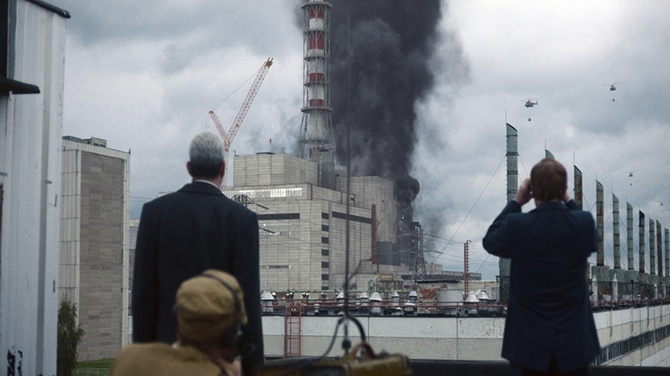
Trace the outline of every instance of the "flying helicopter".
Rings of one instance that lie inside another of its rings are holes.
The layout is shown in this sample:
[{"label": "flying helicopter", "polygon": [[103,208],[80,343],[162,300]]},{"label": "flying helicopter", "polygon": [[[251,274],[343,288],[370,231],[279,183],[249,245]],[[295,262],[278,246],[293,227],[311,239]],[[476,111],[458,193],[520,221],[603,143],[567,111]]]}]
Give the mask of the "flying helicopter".
[{"label": "flying helicopter", "polygon": [[528,99],[525,103],[525,107],[528,108],[534,107],[534,106],[538,104],[538,103],[537,99],[534,103],[531,99]]},{"label": "flying helicopter", "polygon": [[[616,91],[617,89],[617,85],[621,84],[621,82],[616,82],[609,84],[609,91]],[[615,102],[615,98],[612,98],[612,102]]]},{"label": "flying helicopter", "polygon": [[[527,108],[532,108],[537,105],[538,105],[539,102],[536,100],[540,98],[533,98],[535,99],[522,100],[520,101],[525,101],[525,102],[524,106]],[[528,121],[531,121],[531,119],[529,116]]]}]

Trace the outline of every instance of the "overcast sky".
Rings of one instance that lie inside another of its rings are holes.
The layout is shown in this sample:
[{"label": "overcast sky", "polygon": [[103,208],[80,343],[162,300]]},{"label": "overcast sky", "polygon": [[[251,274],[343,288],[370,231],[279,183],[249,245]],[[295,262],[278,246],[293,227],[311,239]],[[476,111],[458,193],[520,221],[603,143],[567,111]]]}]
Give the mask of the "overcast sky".
[{"label": "overcast sky", "polygon": [[[571,188],[573,164],[583,171],[585,208],[595,214],[595,179],[605,186],[606,257],[611,260],[612,192],[619,197],[621,222],[624,226],[626,201],[634,206],[636,250],[638,209],[665,227],[670,227],[670,68],[670,5],[665,1],[462,1],[442,2],[439,37],[430,65],[435,79],[432,89],[415,105],[417,138],[411,172],[422,188],[414,203],[416,215],[436,251],[431,254],[449,270],[462,270],[463,243],[470,239],[470,270],[492,280],[498,272],[498,259],[485,253],[480,242],[489,224],[506,203],[505,122],[514,126],[519,133],[520,179],[527,176],[531,168],[549,149],[568,169]],[[185,168],[189,140],[197,133],[216,130],[207,113],[214,109],[226,127],[231,123],[261,64],[270,56],[275,61],[231,147],[231,153],[250,154],[260,151],[293,152],[301,121],[302,89],[302,34],[298,24],[299,1],[219,0],[116,2],[86,2],[78,0],[50,0],[52,4],[69,11],[65,69],[64,135],[105,138],[110,148],[131,151],[131,217],[138,217],[143,203],[163,192],[176,190],[190,180]],[[622,268],[626,268],[626,247],[622,242]],[[530,109],[523,105],[530,98],[539,103]]]}]

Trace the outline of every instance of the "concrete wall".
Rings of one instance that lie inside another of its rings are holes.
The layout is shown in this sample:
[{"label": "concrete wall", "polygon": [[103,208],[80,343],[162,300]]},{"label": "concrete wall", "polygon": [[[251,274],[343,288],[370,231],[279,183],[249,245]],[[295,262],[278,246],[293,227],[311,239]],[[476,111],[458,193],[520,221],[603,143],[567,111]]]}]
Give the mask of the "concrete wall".
[{"label": "concrete wall", "polygon": [[[358,317],[370,344],[375,351],[400,352],[416,360],[504,361],[500,356],[504,329],[505,317]],[[598,312],[594,314],[602,349],[639,335],[647,335],[670,324],[670,305],[635,308]],[[302,356],[311,357],[323,355],[332,339],[339,317],[332,316],[328,317],[302,316],[301,321],[302,335],[300,339]],[[653,342],[631,352],[610,358],[601,364],[623,366],[670,366],[670,336]],[[284,357],[284,316],[263,316],[263,325],[266,357]],[[334,346],[328,356],[342,356],[341,345],[343,332],[340,327]],[[348,332],[353,344],[357,343],[360,338],[356,325],[350,324]]]},{"label": "concrete wall", "polygon": [[261,154],[259,155],[235,156],[233,165],[234,171],[234,187],[257,186],[270,186],[286,184],[308,184],[317,185],[318,181],[318,172],[316,164],[296,157],[284,154]]},{"label": "concrete wall", "polygon": [[60,279],[59,288],[61,297],[77,303],[79,322],[85,333],[79,348],[79,360],[93,360],[113,357],[121,347],[129,342],[128,318],[129,300],[129,157],[128,153],[75,141],[63,140],[63,204],[61,242]]},{"label": "concrete wall", "polygon": [[309,291],[341,289],[345,280],[346,230],[345,213],[349,202],[349,220],[350,273],[356,270],[356,274],[351,280],[352,289],[366,289],[369,281],[380,272],[409,274],[407,267],[380,267],[371,263],[372,255],[372,204],[376,206],[378,228],[377,241],[395,242],[397,222],[397,204],[394,198],[393,181],[375,176],[352,178],[351,197],[345,197],[344,176],[337,179],[337,189],[327,189],[317,186],[318,169],[315,163],[285,154],[260,154],[248,156],[236,156],[234,163],[234,187],[223,191],[228,197],[243,196],[253,202],[247,206],[259,214],[260,236],[261,289],[279,292],[289,290]]},{"label": "concrete wall", "polygon": [[[636,308],[627,308],[618,310],[599,312],[595,314],[596,323],[600,342],[602,348],[615,345],[630,338],[639,336],[659,330],[669,330],[665,328],[670,324],[670,305],[661,305]],[[663,354],[670,355],[670,337],[655,342],[609,360],[605,364],[628,366],[632,365],[643,366],[670,366],[670,356],[663,356]]]},{"label": "concrete wall", "polygon": [[[499,318],[413,317],[360,317],[358,318],[371,345],[376,352],[385,351],[390,353],[399,352],[407,355],[412,359],[435,360],[439,359],[466,360],[501,360],[500,355],[504,325],[504,319]],[[338,317],[324,317],[304,316],[301,323],[303,336],[301,340],[302,356],[318,356],[324,353],[334,333]],[[284,316],[263,316],[263,325],[266,357],[284,357]],[[341,352],[342,328],[329,356],[341,356]],[[349,324],[349,335],[355,345],[360,339],[357,326]]]}]

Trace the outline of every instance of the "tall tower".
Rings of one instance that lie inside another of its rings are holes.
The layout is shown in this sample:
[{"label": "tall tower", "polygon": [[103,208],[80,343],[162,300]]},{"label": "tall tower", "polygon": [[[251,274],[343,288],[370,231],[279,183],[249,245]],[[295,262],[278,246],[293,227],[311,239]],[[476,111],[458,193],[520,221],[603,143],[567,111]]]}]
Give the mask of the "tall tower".
[{"label": "tall tower", "polygon": [[301,110],[303,114],[299,142],[299,149],[300,157],[317,163],[319,167],[319,183],[322,187],[335,188],[335,149],[330,102],[330,13],[332,5],[325,1],[309,0],[301,7],[304,11],[303,76],[303,106]]},{"label": "tall tower", "polygon": [[[507,202],[514,199],[518,190],[518,131],[511,125],[507,122],[506,127],[507,147],[506,145],[507,168]],[[510,259],[501,257],[499,260],[499,281],[500,285],[499,292],[499,303],[504,304],[508,303],[511,266]]]}]

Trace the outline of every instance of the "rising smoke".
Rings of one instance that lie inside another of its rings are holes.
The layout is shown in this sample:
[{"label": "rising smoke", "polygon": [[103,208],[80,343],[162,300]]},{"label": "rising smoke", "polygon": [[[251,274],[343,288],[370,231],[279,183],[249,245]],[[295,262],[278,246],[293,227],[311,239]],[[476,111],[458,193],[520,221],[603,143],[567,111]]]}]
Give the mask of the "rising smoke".
[{"label": "rising smoke", "polygon": [[377,175],[394,180],[397,198],[411,219],[411,203],[419,192],[419,182],[410,175],[412,154],[416,140],[416,121],[415,102],[423,98],[433,85],[434,75],[428,66],[438,38],[437,26],[441,16],[441,4],[439,0],[406,1],[402,0],[378,0],[370,1],[348,0],[332,2],[331,25],[331,101],[338,157],[339,161],[345,161],[347,156],[346,131],[347,123],[351,124],[351,174],[357,176]]},{"label": "rising smoke", "polygon": [[[351,124],[351,174],[357,176],[377,175],[393,180],[400,210],[409,222],[413,220],[412,203],[419,192],[420,182],[410,175],[418,132],[435,133],[435,129],[417,130],[415,104],[431,92],[438,73],[441,80],[446,79],[447,84],[458,84],[469,76],[469,66],[463,58],[461,46],[456,33],[451,30],[438,30],[440,20],[447,7],[446,0],[332,0],[330,27],[331,32],[330,91],[332,114],[338,160],[344,165],[348,153],[346,139],[347,124]],[[437,233],[445,224],[444,208],[438,208],[434,205],[422,209],[423,229]],[[297,7],[296,20],[299,27],[303,27],[303,10]],[[437,150],[441,147],[439,137],[431,137],[430,141]],[[297,0],[302,5],[306,0]]]}]

